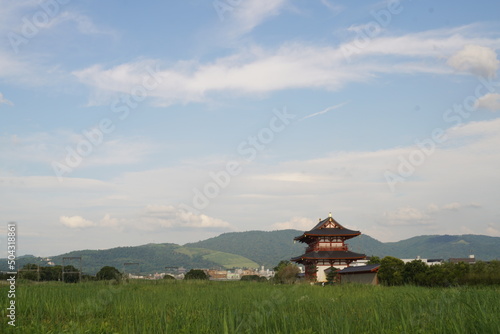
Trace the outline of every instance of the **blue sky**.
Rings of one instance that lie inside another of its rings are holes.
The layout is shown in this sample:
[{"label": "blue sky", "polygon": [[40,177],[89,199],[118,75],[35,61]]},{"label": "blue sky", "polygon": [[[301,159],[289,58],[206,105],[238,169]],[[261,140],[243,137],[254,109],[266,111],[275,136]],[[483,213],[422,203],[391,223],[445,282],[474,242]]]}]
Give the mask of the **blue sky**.
[{"label": "blue sky", "polygon": [[0,211],[5,224],[0,231],[6,234],[6,223],[14,220],[18,225],[20,254],[52,255],[76,249],[98,249],[155,242],[183,243],[205,239],[228,231],[295,229],[306,230],[330,212],[340,223],[383,241],[394,241],[424,234],[482,234],[500,237],[499,185],[500,101],[499,57],[500,39],[499,4],[491,0],[480,5],[467,1],[355,1],[240,0],[155,2],[51,0],[41,1],[2,2],[0,32]]}]

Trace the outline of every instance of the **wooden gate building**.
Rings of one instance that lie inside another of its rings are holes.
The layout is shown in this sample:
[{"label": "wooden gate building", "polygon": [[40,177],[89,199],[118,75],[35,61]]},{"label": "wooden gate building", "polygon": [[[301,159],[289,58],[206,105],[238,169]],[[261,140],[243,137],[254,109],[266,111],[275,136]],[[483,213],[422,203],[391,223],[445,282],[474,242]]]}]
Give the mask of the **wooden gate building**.
[{"label": "wooden gate building", "polygon": [[348,229],[343,226],[333,219],[330,213],[328,218],[322,220],[312,229],[303,233],[303,234],[294,238],[294,241],[298,241],[307,244],[307,246],[304,254],[300,256],[290,259],[305,266],[305,278],[311,280],[321,282],[326,282],[326,277],[325,270],[331,267],[342,269],[349,267],[352,262],[366,258],[365,255],[349,251],[348,246],[344,241],[357,236],[361,234],[361,232]]}]

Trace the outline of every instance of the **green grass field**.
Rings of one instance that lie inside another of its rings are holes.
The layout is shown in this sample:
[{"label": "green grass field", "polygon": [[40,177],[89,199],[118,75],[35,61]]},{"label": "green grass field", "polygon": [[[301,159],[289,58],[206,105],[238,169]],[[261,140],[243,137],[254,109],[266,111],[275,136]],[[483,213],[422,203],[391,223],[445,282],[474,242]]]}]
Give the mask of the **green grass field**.
[{"label": "green grass field", "polygon": [[[241,282],[173,281],[135,281],[129,283],[115,284],[92,282],[76,284],[46,283],[39,284],[27,283],[18,285],[16,298],[17,312],[15,332],[19,333],[282,333],[483,333],[500,333],[500,287],[427,288],[407,286],[398,287],[348,286],[273,285],[269,283]],[[2,307],[2,321],[0,333],[15,331],[7,325],[6,311],[7,299],[7,286],[0,286],[0,300]]]}]

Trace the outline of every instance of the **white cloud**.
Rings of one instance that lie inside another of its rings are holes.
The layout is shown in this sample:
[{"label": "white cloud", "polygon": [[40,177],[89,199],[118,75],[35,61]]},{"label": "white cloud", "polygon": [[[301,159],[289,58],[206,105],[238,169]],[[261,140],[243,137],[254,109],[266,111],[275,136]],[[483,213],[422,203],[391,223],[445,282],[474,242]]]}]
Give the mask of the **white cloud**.
[{"label": "white cloud", "polygon": [[438,205],[434,204],[429,204],[427,210],[428,213],[435,213],[439,211],[440,209]]},{"label": "white cloud", "polygon": [[[155,76],[160,85],[148,92],[148,96],[156,98],[161,105],[168,105],[176,103],[205,102],[210,101],[211,94],[226,92],[226,96],[259,95],[287,89],[306,88],[337,90],[353,82],[362,82],[371,80],[380,73],[423,73],[450,74],[448,67],[436,60],[449,56],[467,44],[479,42],[490,47],[500,47],[500,39],[489,39],[478,37],[465,37],[473,29],[465,27],[461,29],[437,30],[399,36],[374,38],[367,47],[357,48],[349,42],[339,46],[320,46],[297,42],[284,44],[276,48],[268,49],[254,46],[242,49],[231,55],[205,63],[197,61],[180,61],[167,69],[159,70]],[[152,60],[141,60],[106,69],[98,64],[72,73],[81,81],[95,89],[95,104],[109,103],[110,96],[119,93],[130,94],[132,89],[150,75],[147,69],[157,63]],[[356,58],[363,61],[348,61],[344,51],[345,45],[356,48]],[[491,66],[485,68],[486,57],[476,56],[480,59],[471,68],[492,70]],[[392,57],[372,57],[375,55]]]},{"label": "white cloud", "polygon": [[477,100],[475,104],[475,108],[480,109],[486,109],[492,111],[500,111],[500,94],[496,93],[488,93]]},{"label": "white cloud", "polygon": [[465,226],[461,226],[459,230],[461,232],[456,234],[476,234],[477,232],[478,231],[470,228],[471,227]]},{"label": "white cloud", "polygon": [[359,57],[388,55],[424,58],[430,58],[433,62],[426,65],[430,65],[440,59],[447,59],[467,45],[471,44],[476,45],[481,45],[488,48],[495,49],[500,47],[500,40],[497,38],[487,38],[481,36],[483,29],[475,25],[468,25],[452,28],[438,29],[425,31],[398,36],[387,36],[382,34],[369,40],[363,44],[359,44],[357,36],[341,45],[341,49],[352,52]]},{"label": "white cloud", "polygon": [[[60,130],[54,131],[50,133],[46,132],[33,133],[27,136],[15,135],[17,134],[0,136],[0,153],[3,157],[12,161],[21,161],[49,164],[56,162],[67,165],[66,160],[68,156],[78,154],[73,152],[78,152],[83,150],[90,152],[80,155],[81,161],[77,168],[111,165],[132,164],[140,162],[147,155],[154,151],[155,145],[148,140],[136,137],[118,137],[107,134],[97,132],[95,128],[88,129],[82,129],[82,133],[77,133],[72,131]],[[83,134],[84,132],[93,139],[93,143]]]},{"label": "white cloud", "polygon": [[388,211],[384,212],[384,224],[393,225],[402,225],[425,224],[430,224],[430,217],[426,214],[415,208],[411,207],[401,207],[394,211]]},{"label": "white cloud", "polygon": [[487,228],[486,230],[486,234],[490,236],[499,237],[500,237],[500,226],[497,224],[493,224],[489,223]]},{"label": "white cloud", "polygon": [[427,212],[427,213],[432,214],[438,213],[444,211],[458,211],[465,208],[473,208],[475,209],[483,207],[480,204],[476,203],[468,203],[452,202],[444,205],[440,207],[436,204],[432,204],[428,205]]},{"label": "white cloud", "polygon": [[443,206],[443,209],[446,210],[457,211],[464,208],[478,208],[482,207],[480,205],[476,203],[472,203],[466,204],[455,202],[451,202],[453,203],[449,203]]},{"label": "white cloud", "polygon": [[340,13],[344,10],[344,7],[340,5],[333,3],[328,0],[321,0],[321,3],[327,7],[332,13],[336,15]]},{"label": "white cloud", "polygon": [[[0,43],[0,78],[6,78],[10,84],[18,84],[24,87],[58,85],[62,83],[68,87],[74,79],[64,70],[60,64],[47,64],[50,49],[44,48],[45,43],[32,42],[36,40],[54,40],[53,34],[57,33],[58,44],[65,46],[64,38],[70,38],[74,41],[75,35],[72,29],[68,29],[68,25],[62,25],[63,22],[70,22],[80,34],[100,34],[115,35],[111,31],[98,28],[89,17],[79,13],[67,10],[68,6],[55,1],[26,0],[7,3],[3,2],[0,11],[0,33],[4,37],[4,43]],[[58,50],[52,50],[55,55]]]},{"label": "white cloud", "polygon": [[[300,221],[300,217],[309,217],[320,216],[333,209],[335,218],[349,228],[355,228],[382,241],[392,241],[426,233],[456,233],[461,226],[467,226],[472,221],[494,222],[497,218],[500,154],[500,119],[469,123],[446,131],[449,145],[438,146],[422,165],[417,166],[413,175],[398,185],[394,194],[390,191],[383,176],[386,169],[396,170],[400,156],[407,157],[414,150],[414,146],[391,148],[375,151],[333,152],[314,159],[288,161],[277,163],[273,160],[262,159],[257,163],[245,165],[245,172],[237,176],[201,214],[194,214],[179,207],[179,202],[192,205],[193,187],[202,188],[213,165],[206,167],[206,159],[194,160],[169,168],[132,172],[119,175],[108,182],[69,178],[60,184],[55,177],[0,177],[0,201],[4,204],[6,220],[41,221],[49,226],[51,222],[50,207],[64,206],[76,212],[84,211],[93,217],[102,217],[112,213],[108,220],[118,219],[118,225],[128,231],[162,232],[167,239],[169,233],[189,229],[201,237],[212,231],[231,230],[233,225],[242,230],[254,229],[267,230],[278,222],[274,228],[298,228],[306,231],[307,220]],[[151,203],[157,203],[159,197],[166,205],[145,207]],[[469,210],[464,207],[471,207],[479,203],[484,210]],[[37,217],[22,208],[27,205],[31,206]],[[459,207],[459,214],[445,208]],[[184,242],[191,241],[188,236],[180,236]],[[291,180],[305,180],[308,182],[288,182]],[[477,225],[483,232],[488,227]],[[45,211],[47,218],[40,218]]]},{"label": "white cloud", "polygon": [[58,15],[47,24],[46,28],[51,28],[56,26],[65,22],[72,22],[75,24],[78,31],[83,34],[101,34],[114,35],[114,32],[99,27],[95,24],[91,18],[85,15],[76,12],[64,11]]},{"label": "white cloud", "polygon": [[0,93],[0,104],[4,104],[8,105],[13,106],[13,103],[5,98],[1,92]]},{"label": "white cloud", "polygon": [[185,228],[208,229],[228,229],[232,226],[227,222],[220,219],[208,216],[204,214],[196,214],[188,211],[182,208],[171,205],[148,205],[146,209],[144,216],[147,223],[152,227]]},{"label": "white cloud", "polygon": [[89,220],[87,220],[80,216],[70,216],[72,217],[66,216],[61,216],[59,220],[64,225],[71,228],[83,228],[90,227],[98,225],[97,224]]},{"label": "white cloud", "polygon": [[448,64],[458,71],[465,72],[484,77],[492,77],[496,76],[496,71],[498,70],[500,62],[498,61],[496,52],[493,48],[477,45],[466,45],[464,48],[456,53],[448,59]]},{"label": "white cloud", "polygon": [[287,3],[287,0],[245,0],[234,6],[230,13],[224,16],[229,16],[229,23],[230,27],[225,29],[230,38],[237,38],[250,32],[256,27],[261,24],[270,17],[278,15],[283,6]]},{"label": "white cloud", "polygon": [[267,174],[255,176],[255,179],[260,180],[272,181],[293,182],[306,183],[317,182],[324,178],[319,175],[299,173],[275,173],[277,174],[265,173]]},{"label": "white cloud", "polygon": [[462,207],[462,205],[461,204],[457,202],[452,202],[454,203],[449,203],[443,206],[443,209],[447,210],[458,211],[458,209]]},{"label": "white cloud", "polygon": [[276,223],[272,225],[272,229],[281,230],[287,229],[308,230],[309,230],[316,225],[315,224],[312,219],[304,217],[292,217],[290,220],[283,222]]},{"label": "white cloud", "polygon": [[102,226],[111,227],[118,227],[119,225],[119,220],[116,218],[111,217],[111,215],[110,214],[106,214],[100,222],[101,227]]}]

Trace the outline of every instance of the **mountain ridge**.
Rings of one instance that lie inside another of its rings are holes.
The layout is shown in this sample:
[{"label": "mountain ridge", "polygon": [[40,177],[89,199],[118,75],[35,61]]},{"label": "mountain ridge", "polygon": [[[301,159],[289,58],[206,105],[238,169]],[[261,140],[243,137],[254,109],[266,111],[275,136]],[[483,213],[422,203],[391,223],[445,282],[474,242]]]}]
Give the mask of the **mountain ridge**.
[{"label": "mountain ridge", "polygon": [[[139,246],[118,247],[101,250],[78,250],[50,257],[50,261],[60,265],[63,257],[76,256],[81,256],[85,273],[94,274],[103,266],[113,266],[122,271],[125,263],[130,262],[141,262],[140,271],[144,273],[164,272],[166,266],[192,268],[210,268],[229,269],[235,267],[255,268],[263,265],[267,268],[273,268],[282,260],[288,260],[293,257],[303,254],[305,248],[305,244],[293,242],[293,238],[304,233],[300,230],[288,229],[289,230],[232,232],[223,233],[218,236],[195,242],[182,245],[171,243],[148,244]],[[346,241],[352,251],[362,253],[368,256],[392,256],[400,258],[438,258],[446,260],[450,258],[465,258],[474,253],[476,259],[485,261],[500,259],[500,237],[468,234],[462,235],[422,235],[394,242],[383,243],[367,235],[363,234]],[[46,258],[31,256],[23,256],[18,258],[18,268],[27,263],[37,263],[48,266]],[[7,261],[2,259],[0,263],[0,271],[7,271]]]}]

